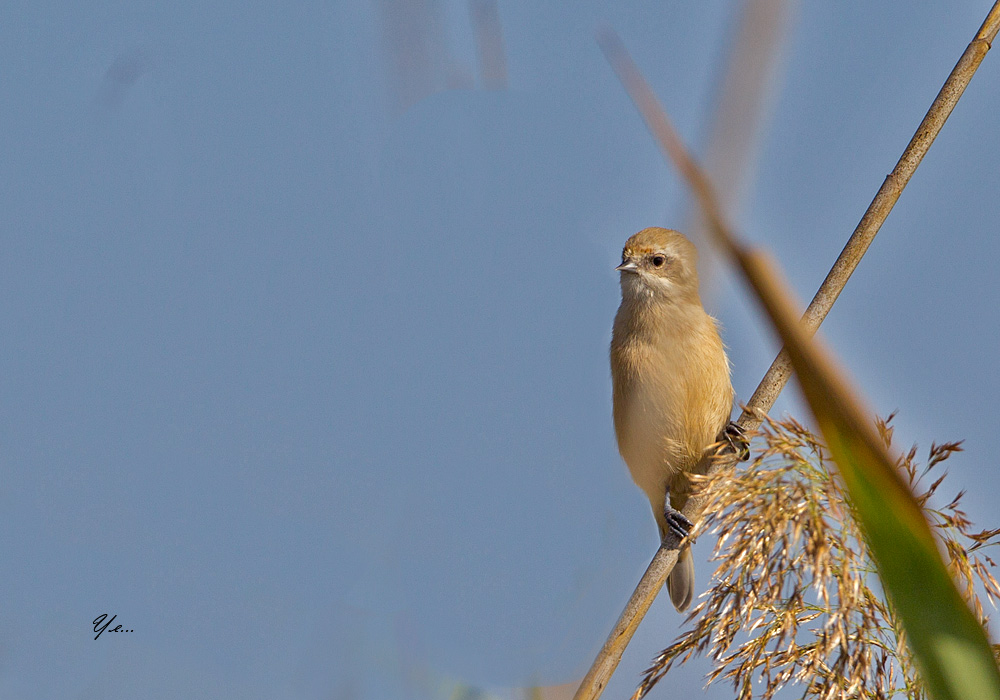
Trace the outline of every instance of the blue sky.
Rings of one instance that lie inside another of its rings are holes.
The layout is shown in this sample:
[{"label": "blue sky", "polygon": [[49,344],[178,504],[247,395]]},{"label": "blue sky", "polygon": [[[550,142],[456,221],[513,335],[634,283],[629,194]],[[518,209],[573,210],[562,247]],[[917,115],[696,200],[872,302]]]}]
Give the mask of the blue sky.
[{"label": "blue sky", "polygon": [[[737,9],[733,2],[499,2],[510,89],[442,89],[401,110],[381,24],[387,2],[198,3],[176,2],[6,3],[0,14],[0,219],[1,429],[0,442],[1,577],[0,692],[4,697],[425,698],[439,677],[491,688],[569,681],[582,675],[657,545],[652,517],[615,451],[606,350],[619,293],[613,267],[628,235],[648,225],[685,225],[686,193],[659,153],[593,40],[598,25],[614,26],[690,143],[701,144]],[[897,410],[899,444],[965,439],[966,451],[951,460],[952,490],[968,489],[967,509],[974,522],[996,527],[997,359],[1000,61],[990,54],[822,330],[879,414]],[[987,2],[803,3],[790,26],[739,229],[776,255],[802,299],[812,295],[988,9]],[[738,396],[746,401],[777,349],[742,287],[725,277],[706,294],[725,327]],[[681,618],[659,599],[607,692],[622,697],[654,654],[674,637]],[[453,76],[476,75],[466,3],[441,0],[437,5]],[[132,632],[93,640],[91,620],[112,613]],[[677,673],[675,685],[699,693],[704,664]],[[704,542],[696,552],[701,583],[708,577]],[[792,387],[775,412],[799,410]]]}]

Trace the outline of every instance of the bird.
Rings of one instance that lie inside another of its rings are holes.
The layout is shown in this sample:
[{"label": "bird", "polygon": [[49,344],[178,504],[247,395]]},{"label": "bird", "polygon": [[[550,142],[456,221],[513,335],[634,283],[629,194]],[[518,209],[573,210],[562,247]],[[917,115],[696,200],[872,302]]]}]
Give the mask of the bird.
[{"label": "bird", "polygon": [[[708,449],[728,433],[739,432],[729,421],[734,399],[730,366],[716,320],[704,310],[699,294],[696,247],[681,233],[670,229],[654,227],[641,230],[626,241],[620,265],[615,268],[620,273],[621,301],[613,323],[610,359],[613,390],[613,416],[618,448],[635,484],[648,496],[663,544],[681,542],[693,525],[681,512],[690,492],[687,474],[694,472]],[[688,608],[694,592],[694,565],[689,544],[685,543],[666,584],[672,603],[680,613]]]}]

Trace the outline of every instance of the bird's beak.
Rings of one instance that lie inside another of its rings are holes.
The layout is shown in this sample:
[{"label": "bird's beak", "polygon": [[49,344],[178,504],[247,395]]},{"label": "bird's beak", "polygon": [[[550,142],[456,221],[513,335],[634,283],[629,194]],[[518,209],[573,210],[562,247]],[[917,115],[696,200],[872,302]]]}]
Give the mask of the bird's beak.
[{"label": "bird's beak", "polygon": [[639,268],[633,260],[628,260],[615,268],[616,271],[633,273],[637,273]]}]

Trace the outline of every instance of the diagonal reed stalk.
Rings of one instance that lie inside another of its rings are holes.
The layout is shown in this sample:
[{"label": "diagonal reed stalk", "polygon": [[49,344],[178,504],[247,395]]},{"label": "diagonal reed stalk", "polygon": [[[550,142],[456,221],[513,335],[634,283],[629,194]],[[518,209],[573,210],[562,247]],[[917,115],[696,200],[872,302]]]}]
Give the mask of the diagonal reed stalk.
[{"label": "diagonal reed stalk", "polygon": [[[1000,0],[996,1],[986,19],[950,74],[893,170],[887,177],[805,312],[801,326],[804,332],[811,335],[821,324],[958,101],[989,49],[1000,28]],[[738,261],[746,252],[724,233],[729,230],[716,203],[711,184],[683,145],[653,93],[615,34],[608,30],[599,33],[598,40],[609,61],[642,115],[658,144],[693,189],[718,245]],[[574,700],[593,700],[601,695],[634,633],[676,563],[677,548],[660,547],[574,696]],[[782,349],[753,394],[738,422],[747,431],[755,430],[791,376],[791,365],[786,351]],[[693,521],[699,521],[705,504],[705,496],[693,496],[685,505],[684,514]],[[720,464],[707,466],[710,472],[720,468]]]},{"label": "diagonal reed stalk", "polygon": [[[799,0],[744,0],[737,3],[739,19],[727,45],[728,55],[717,78],[703,140],[707,148],[701,163],[713,184],[722,212],[737,219],[751,184],[751,176],[778,81],[780,59],[800,4]],[[716,306],[718,285],[713,283],[720,276],[723,262],[711,246],[703,245],[707,240],[706,222],[696,202],[691,201],[681,220],[687,222],[683,231],[699,247],[699,275],[702,297],[708,306]]]}]

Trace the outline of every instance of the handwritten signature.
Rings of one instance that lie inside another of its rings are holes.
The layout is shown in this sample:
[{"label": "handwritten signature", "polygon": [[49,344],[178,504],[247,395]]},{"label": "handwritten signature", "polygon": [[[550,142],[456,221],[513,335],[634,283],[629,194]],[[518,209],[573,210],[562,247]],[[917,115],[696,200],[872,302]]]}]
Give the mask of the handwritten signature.
[{"label": "handwritten signature", "polygon": [[[93,620],[93,627],[96,634],[94,638],[96,641],[101,635],[117,617],[117,615],[112,615],[108,620],[108,613],[103,613]],[[117,626],[107,631],[112,632],[131,632],[134,630],[128,629],[123,629],[123,625],[119,624]]]}]

